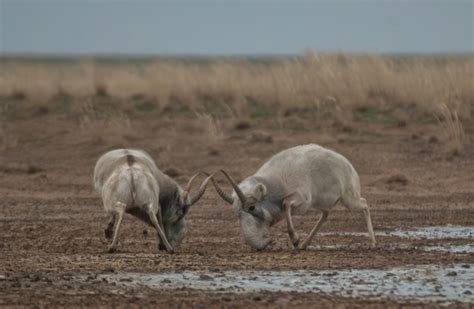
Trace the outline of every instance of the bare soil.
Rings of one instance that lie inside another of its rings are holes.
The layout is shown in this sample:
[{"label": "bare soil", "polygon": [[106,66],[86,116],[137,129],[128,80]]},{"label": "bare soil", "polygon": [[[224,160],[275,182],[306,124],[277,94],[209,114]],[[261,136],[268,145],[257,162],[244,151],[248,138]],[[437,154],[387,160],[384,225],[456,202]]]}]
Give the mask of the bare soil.
[{"label": "bare soil", "polygon": [[[255,252],[241,242],[237,220],[230,208],[217,195],[212,186],[188,215],[188,235],[174,255],[158,251],[157,240],[153,231],[132,217],[126,217],[122,226],[120,252],[113,254],[106,253],[107,243],[103,231],[107,222],[100,198],[92,189],[92,174],[95,161],[105,151],[119,147],[140,148],[150,153],[162,170],[173,172],[180,184],[184,185],[192,174],[200,170],[213,171],[224,166],[238,180],[250,175],[269,157],[279,151],[298,144],[317,143],[340,152],[351,161],[360,175],[363,195],[369,203],[375,231],[384,231],[450,224],[472,226],[474,215],[474,148],[471,142],[474,130],[467,125],[466,132],[468,142],[462,153],[452,154],[447,147],[448,139],[436,124],[389,124],[356,122],[343,127],[330,123],[314,123],[308,120],[293,121],[253,120],[247,126],[234,126],[233,122],[223,123],[223,138],[212,142],[204,125],[195,119],[150,118],[120,122],[91,121],[80,125],[75,121],[57,116],[47,115],[28,120],[2,121],[0,129],[2,139],[0,160],[0,306],[129,306],[228,307],[259,306],[282,307],[399,307],[400,303],[363,299],[349,299],[336,296],[311,293],[253,293],[249,294],[215,293],[185,289],[175,291],[127,288],[92,279],[97,273],[124,272],[158,272],[246,270],[271,270],[385,268],[417,264],[449,265],[459,263],[474,263],[474,254],[419,251],[416,246],[447,243],[464,244],[472,243],[472,239],[456,240],[421,240],[392,237],[378,237],[376,249],[368,247],[368,238],[332,235],[316,236],[312,245],[348,245],[302,251],[292,250],[282,222],[272,228],[274,243],[263,252]],[[321,232],[366,232],[363,214],[336,207]],[[300,234],[308,233],[316,221],[319,214],[312,212],[303,216],[296,216],[295,225]],[[71,278],[78,274],[90,275],[91,281],[78,282]],[[412,302],[404,305],[419,307],[437,305]],[[255,132],[263,133],[272,138],[254,139]]]}]

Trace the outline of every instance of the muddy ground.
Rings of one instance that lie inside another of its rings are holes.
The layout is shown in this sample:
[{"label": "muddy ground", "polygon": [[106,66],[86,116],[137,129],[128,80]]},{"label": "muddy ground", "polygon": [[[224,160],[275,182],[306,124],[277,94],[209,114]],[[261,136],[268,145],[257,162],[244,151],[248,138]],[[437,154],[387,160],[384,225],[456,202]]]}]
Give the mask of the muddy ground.
[{"label": "muddy ground", "polygon": [[[210,187],[202,200],[191,209],[188,218],[189,235],[174,254],[159,252],[153,231],[133,218],[126,217],[122,226],[120,252],[113,254],[106,253],[107,243],[103,233],[107,220],[99,197],[92,189],[92,174],[95,161],[105,151],[120,147],[142,148],[149,152],[162,170],[169,171],[183,185],[194,172],[201,170],[212,171],[223,166],[239,180],[252,173],[271,155],[281,150],[298,144],[317,143],[340,152],[351,161],[360,175],[363,195],[370,205],[375,232],[406,230],[418,227],[451,225],[472,226],[474,221],[474,147],[470,141],[461,153],[452,155],[447,146],[448,138],[438,124],[387,124],[355,122],[342,127],[331,122],[321,124],[305,120],[293,125],[291,121],[255,120],[235,126],[235,121],[222,122],[221,138],[212,138],[206,125],[195,119],[175,119],[161,118],[113,122],[93,121],[80,123],[63,117],[47,115],[25,120],[3,121],[1,129],[3,143],[0,156],[0,306],[29,306],[33,305],[64,306],[169,306],[236,307],[240,306],[305,307],[351,306],[368,307],[431,306],[437,304],[412,301],[351,298],[319,293],[277,293],[261,292],[238,294],[227,291],[216,293],[189,289],[167,290],[127,287],[95,279],[97,274],[130,272],[149,273],[192,271],[213,272],[232,270],[313,270],[374,268],[383,269],[406,265],[432,264],[437,265],[474,264],[474,254],[418,250],[419,246],[452,244],[459,245],[472,244],[472,239],[415,239],[379,236],[377,248],[370,248],[366,237],[329,233],[315,238],[307,251],[292,251],[283,222],[272,228],[273,244],[263,252],[255,252],[241,242],[237,221],[231,210]],[[367,232],[363,214],[336,207],[320,232]],[[304,216],[296,216],[295,225],[300,234],[308,233],[319,215],[313,212]],[[472,127],[466,126],[467,141],[472,140]],[[87,279],[79,281],[73,278],[83,274]],[[471,306],[465,303],[454,304],[463,307]]]}]

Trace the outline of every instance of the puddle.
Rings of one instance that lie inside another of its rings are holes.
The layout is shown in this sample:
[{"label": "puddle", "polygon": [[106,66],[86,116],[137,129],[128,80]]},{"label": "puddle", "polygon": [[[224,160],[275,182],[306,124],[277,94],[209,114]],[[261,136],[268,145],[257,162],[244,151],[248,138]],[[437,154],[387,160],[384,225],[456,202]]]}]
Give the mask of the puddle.
[{"label": "puddle", "polygon": [[461,253],[474,253],[474,245],[470,244],[466,244],[464,245],[442,245],[424,246],[420,247],[421,250],[429,252],[440,252]]},{"label": "puddle", "polygon": [[[412,239],[431,239],[429,240],[438,239],[474,239],[474,227],[466,226],[459,226],[447,225],[445,226],[439,226],[425,227],[417,228],[413,230],[408,230],[404,231],[400,230],[383,232],[376,232],[375,235],[380,236],[396,237]],[[320,233],[320,235],[325,236],[360,236],[367,237],[367,232],[362,232],[348,233],[344,232],[340,233],[336,232],[328,232],[324,233]]]},{"label": "puddle", "polygon": [[[407,244],[391,244],[389,248],[391,249],[410,250],[419,250],[429,252],[438,252],[458,254],[465,254],[474,253],[474,244],[464,244],[460,245],[452,244],[428,245],[424,246],[418,246]],[[312,245],[308,246],[309,250],[331,250],[352,249],[350,248],[356,249],[364,246],[360,245]]]},{"label": "puddle", "polygon": [[450,266],[434,266],[430,265],[402,267],[385,270],[370,269],[362,270],[301,271],[231,271],[206,273],[196,272],[148,274],[134,273],[101,274],[96,278],[99,280],[104,280],[128,287],[146,286],[155,289],[161,290],[187,288],[217,293],[222,292],[241,293],[267,291],[272,292],[304,292],[323,293],[346,297],[362,297],[374,299],[390,299],[395,301],[438,302],[446,303],[459,302],[474,302],[474,264]]},{"label": "puddle", "polygon": [[[465,239],[474,240],[474,227],[464,226],[447,225],[443,226],[422,227],[411,230],[401,230],[381,232],[375,232],[376,237],[397,237],[405,239],[420,240],[444,240]],[[415,249],[428,252],[435,252],[466,253],[474,253],[474,244],[444,244],[438,245],[414,246],[407,244],[402,244],[394,245],[395,248],[402,249]],[[325,233],[320,233],[321,236],[346,236],[367,237],[367,232],[327,232]],[[347,246],[340,246],[335,245],[331,246],[310,246],[310,248],[316,249],[334,249],[347,248]]]}]

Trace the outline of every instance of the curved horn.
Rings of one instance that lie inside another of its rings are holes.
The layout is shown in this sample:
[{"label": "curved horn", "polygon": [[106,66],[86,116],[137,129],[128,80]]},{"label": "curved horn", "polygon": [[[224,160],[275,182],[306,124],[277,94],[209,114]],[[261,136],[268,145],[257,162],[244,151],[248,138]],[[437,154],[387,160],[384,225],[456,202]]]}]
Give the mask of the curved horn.
[{"label": "curved horn", "polygon": [[209,176],[210,175],[206,172],[200,171],[191,177],[187,184],[183,193],[183,199],[186,201],[189,195],[190,191],[195,179],[200,175],[203,174],[207,176]]},{"label": "curved horn", "polygon": [[230,204],[233,204],[234,199],[230,196],[228,195],[222,190],[214,179],[213,177],[212,180],[212,181],[215,188],[217,192],[221,197],[225,201]]},{"label": "curved horn", "polygon": [[[231,184],[233,188],[240,200],[243,205],[246,203],[246,199],[245,196],[241,190],[233,179],[225,170],[221,169],[219,171],[224,174]],[[222,195],[220,196],[224,198]],[[227,198],[226,201],[228,201]],[[213,183],[215,184],[214,181]],[[233,202],[233,199],[232,200]]]},{"label": "curved horn", "polygon": [[206,176],[208,176],[203,182],[201,185],[199,190],[195,196],[191,198],[191,200],[189,204],[189,206],[192,206],[194,204],[202,197],[206,190],[208,182],[214,175],[209,175],[208,173],[204,172],[201,173],[208,175]]}]

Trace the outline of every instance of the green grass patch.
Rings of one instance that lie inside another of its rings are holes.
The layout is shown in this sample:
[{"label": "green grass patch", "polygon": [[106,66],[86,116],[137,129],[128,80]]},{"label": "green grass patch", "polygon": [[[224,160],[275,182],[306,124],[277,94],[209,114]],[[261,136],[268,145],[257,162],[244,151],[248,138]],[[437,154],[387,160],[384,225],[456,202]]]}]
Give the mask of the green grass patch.
[{"label": "green grass patch", "polygon": [[375,123],[380,123],[395,124],[400,121],[395,117],[388,111],[381,110],[375,107],[369,106],[364,107],[360,107],[355,110],[354,115],[354,120],[358,122]]},{"label": "green grass patch", "polygon": [[433,115],[435,114],[421,113],[417,115],[415,121],[420,124],[434,124],[438,123],[438,119]]},{"label": "green grass patch", "polygon": [[231,111],[229,106],[223,101],[215,100],[211,100],[213,101],[203,101],[201,105],[205,113],[209,114],[210,115],[215,118],[222,118],[228,116],[229,116],[230,111]]},{"label": "green grass patch", "polygon": [[146,100],[140,102],[134,103],[134,109],[139,112],[143,113],[147,113],[156,112],[158,109],[158,105],[157,103],[150,100]]},{"label": "green grass patch", "polygon": [[247,110],[250,118],[256,119],[261,118],[267,118],[273,116],[275,116],[278,109],[278,108],[275,104],[275,106],[271,108],[268,104],[263,104],[251,97],[246,97],[247,103]]},{"label": "green grass patch", "polygon": [[178,98],[173,96],[169,99],[169,100],[167,104],[163,107],[161,111],[163,115],[177,116],[181,116],[191,118],[196,115],[192,109],[191,109],[190,105],[183,102]]},{"label": "green grass patch", "polygon": [[73,99],[72,97],[66,94],[60,93],[56,94],[51,100],[51,103],[52,111],[59,113],[68,113],[71,111]]}]

